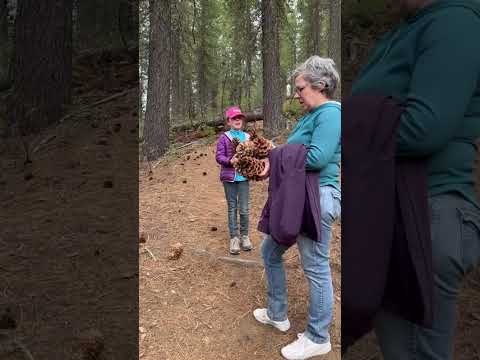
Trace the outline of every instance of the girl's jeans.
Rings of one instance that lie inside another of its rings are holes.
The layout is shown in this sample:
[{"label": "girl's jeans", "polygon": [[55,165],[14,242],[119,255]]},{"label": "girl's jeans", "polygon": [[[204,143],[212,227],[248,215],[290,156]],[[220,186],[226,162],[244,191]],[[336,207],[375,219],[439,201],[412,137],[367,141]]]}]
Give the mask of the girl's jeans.
[{"label": "girl's jeans", "polygon": [[228,209],[228,225],[231,239],[232,238],[239,235],[237,219],[237,212],[239,209],[240,217],[240,235],[248,235],[249,221],[249,181],[241,181],[239,182],[223,182]]}]

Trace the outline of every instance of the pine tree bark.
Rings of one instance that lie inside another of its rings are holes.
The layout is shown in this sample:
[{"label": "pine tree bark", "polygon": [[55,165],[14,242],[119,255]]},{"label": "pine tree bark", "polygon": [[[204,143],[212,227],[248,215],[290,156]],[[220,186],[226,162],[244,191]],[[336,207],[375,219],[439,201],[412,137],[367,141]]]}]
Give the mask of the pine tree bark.
[{"label": "pine tree bark", "polygon": [[0,91],[7,89],[11,86],[11,78],[10,74],[11,62],[11,42],[8,35],[8,17],[7,0],[0,0],[0,44],[3,44],[0,47]]},{"label": "pine tree bark", "polygon": [[[341,0],[331,0],[330,5],[330,24],[328,36],[329,49],[328,53],[330,58],[334,60],[339,74],[341,74]],[[335,96],[337,99],[341,99],[341,81],[339,81]]]},{"label": "pine tree bark", "polygon": [[256,35],[252,15],[252,4],[248,4],[246,8],[245,21],[245,32],[246,36],[245,47],[245,78],[244,85],[245,89],[244,92],[246,99],[247,108],[250,110],[252,109],[252,97],[251,90],[253,83],[253,60],[255,56],[256,48]]},{"label": "pine tree bark", "polygon": [[71,97],[72,57],[72,0],[61,1],[51,0],[19,0],[17,6],[15,41],[16,46],[13,94],[9,108],[9,123],[17,125],[22,134],[26,134],[38,131],[59,120],[63,113],[64,105],[69,104]]},{"label": "pine tree bark", "polygon": [[187,109],[188,117],[191,123],[193,123],[194,118],[196,117],[197,111],[195,104],[195,101],[193,91],[193,82],[191,77],[189,77],[185,82],[185,88],[187,103]]},{"label": "pine tree bark", "polygon": [[312,24],[311,23],[312,35],[312,55],[320,55],[321,49],[321,27],[322,23],[321,10],[321,0],[312,0],[313,12],[312,10],[313,16],[310,17]]},{"label": "pine tree bark", "polygon": [[149,62],[149,69],[147,97],[147,104],[145,117],[144,136],[144,143],[143,147],[144,153],[149,161],[157,159],[168,151],[170,122],[169,116],[170,98],[170,76],[171,42],[171,13],[170,0],[150,0],[150,25]]},{"label": "pine tree bark", "polygon": [[252,79],[252,54],[248,52],[246,61],[245,84],[245,95],[247,103],[247,107],[250,111],[252,108],[252,99],[251,95]]},{"label": "pine tree bark", "polygon": [[207,30],[208,14],[209,0],[200,0],[200,14],[199,35],[197,53],[197,73],[198,95],[198,102],[200,113],[202,120],[206,121],[208,104],[208,81],[207,77],[208,67],[208,46],[206,37]]},{"label": "pine tree bark", "polygon": [[171,90],[172,98],[171,96],[172,106],[172,114],[171,118],[173,122],[174,121],[183,117],[184,110],[182,104],[181,90],[182,90],[181,70],[181,66],[182,62],[181,55],[180,30],[177,23],[173,28],[171,42],[172,40],[171,49],[172,53],[171,60]]},{"label": "pine tree bark", "polygon": [[278,8],[277,0],[262,0],[262,44],[263,50],[262,54],[263,62],[263,100],[264,122],[264,129],[266,136],[271,137],[278,135],[286,126],[286,122],[281,113],[282,107],[282,85],[280,69],[280,54]]}]

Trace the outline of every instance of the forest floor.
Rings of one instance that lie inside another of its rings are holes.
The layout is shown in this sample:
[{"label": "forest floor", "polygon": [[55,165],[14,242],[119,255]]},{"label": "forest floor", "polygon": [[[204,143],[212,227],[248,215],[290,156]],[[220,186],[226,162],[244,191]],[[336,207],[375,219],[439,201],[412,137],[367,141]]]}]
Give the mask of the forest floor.
[{"label": "forest floor", "polygon": [[[131,210],[123,212],[117,210],[136,208],[138,185],[138,84],[138,65],[122,54],[121,60],[116,62],[114,80],[103,81],[100,72],[104,67],[100,64],[98,73],[92,73],[92,65],[76,66],[73,103],[68,107],[66,117],[61,121],[36,134],[24,137],[31,162],[25,163],[25,150],[19,137],[0,139],[0,285],[0,360],[16,360],[25,359],[16,343],[22,343],[30,352],[33,359],[61,360],[66,359],[79,360],[89,358],[88,341],[99,339],[102,350],[98,360],[134,358],[138,352],[135,342],[138,332],[136,304],[138,244],[137,222]],[[5,326],[9,318],[13,326]]]},{"label": "forest floor", "polygon": [[[295,246],[285,253],[289,298],[289,318],[293,326],[285,335],[270,327],[257,323],[252,314],[253,309],[266,306],[265,276],[259,250],[262,235],[255,229],[267,194],[267,182],[251,182],[250,215],[250,235],[255,249],[234,257],[228,253],[227,209],[222,185],[219,179],[219,168],[215,161],[215,145],[206,143],[184,148],[184,152],[171,155],[154,165],[150,174],[148,166],[140,170],[140,229],[143,242],[140,246],[140,356],[142,360],[179,359],[281,359],[280,351],[281,347],[295,340],[298,333],[305,330],[307,314],[308,287],[299,262],[298,252]],[[335,312],[331,332],[334,351],[318,359],[340,359],[340,233],[338,223],[334,230],[331,253],[331,265],[333,274],[335,294]],[[181,244],[183,252],[177,260],[168,260],[170,248],[177,243]]]},{"label": "forest floor", "polygon": [[[218,179],[219,170],[214,158],[215,147],[212,142],[197,141],[179,151],[166,157],[151,168],[144,165],[140,171],[140,227],[142,242],[140,246],[140,354],[142,359],[186,359],[190,358],[209,359],[281,359],[280,348],[295,339],[297,333],[303,331],[306,321],[308,289],[299,261],[296,246],[285,254],[290,304],[289,313],[293,328],[285,335],[271,328],[258,324],[252,316],[253,309],[265,306],[265,276],[259,252],[262,235],[255,229],[267,194],[267,182],[251,182],[250,233],[255,249],[235,257],[228,254],[228,234],[226,210],[223,188]],[[455,360],[480,359],[480,268],[467,278],[459,298],[459,319],[455,344]],[[334,349],[324,359],[340,359],[341,289],[341,224],[335,224],[331,253],[331,263],[335,293],[335,313],[331,331]],[[345,358],[355,360],[382,360],[374,334],[370,333],[349,350]],[[176,243],[180,244],[184,252],[175,260],[167,259]],[[183,138],[183,142],[191,142],[194,138]]]}]

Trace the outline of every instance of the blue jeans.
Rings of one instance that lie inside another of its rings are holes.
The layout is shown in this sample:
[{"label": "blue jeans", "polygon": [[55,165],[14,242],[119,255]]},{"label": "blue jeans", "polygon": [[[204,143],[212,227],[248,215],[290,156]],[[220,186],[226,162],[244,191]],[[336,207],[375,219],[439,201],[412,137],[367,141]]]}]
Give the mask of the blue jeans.
[{"label": "blue jeans", "polygon": [[228,225],[231,238],[239,235],[237,221],[237,211],[240,215],[240,235],[248,235],[249,221],[249,181],[242,181],[240,182],[224,182],[223,181],[228,210]]},{"label": "blue jeans", "polygon": [[375,329],[385,360],[447,360],[453,358],[454,335],[456,322],[456,301],[464,276],[478,263],[480,255],[480,210],[459,195],[451,193],[434,196],[429,199],[430,207],[434,281],[434,311],[432,328],[421,327],[386,311],[381,311],[375,320]]},{"label": "blue jeans", "polygon": [[[333,317],[333,290],[329,259],[329,246],[332,225],[336,218],[340,216],[341,196],[338,190],[330,186],[320,186],[320,192],[322,229],[321,230],[321,242],[314,241],[302,235],[297,238],[297,243],[305,276],[309,284],[309,301],[308,322],[305,334],[312,341],[318,343],[324,343],[330,340],[328,329]],[[281,321],[287,319],[287,296],[286,279],[282,256],[288,248],[275,242],[268,234],[262,243],[261,252],[264,263],[267,282],[267,299],[268,303],[267,314],[272,320]]]}]

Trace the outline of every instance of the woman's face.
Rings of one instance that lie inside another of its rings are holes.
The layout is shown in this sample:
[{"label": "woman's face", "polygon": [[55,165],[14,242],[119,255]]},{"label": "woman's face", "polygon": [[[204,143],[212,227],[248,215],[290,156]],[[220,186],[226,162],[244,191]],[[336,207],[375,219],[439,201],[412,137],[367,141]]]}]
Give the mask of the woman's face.
[{"label": "woman's face", "polygon": [[231,118],[228,120],[228,124],[230,127],[231,128],[235,130],[239,130],[242,128],[243,124],[244,117],[242,116],[237,116],[233,118]]},{"label": "woman's face", "polygon": [[295,93],[294,98],[297,99],[302,106],[306,111],[310,111],[322,103],[326,100],[325,95],[318,89],[312,88],[310,83],[304,79],[302,74],[295,79]]}]

